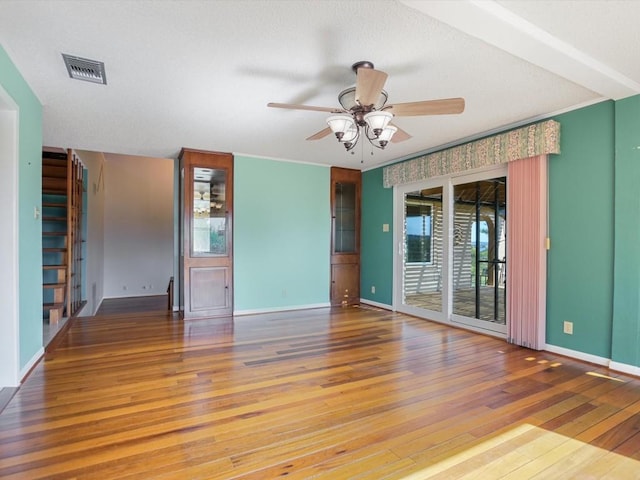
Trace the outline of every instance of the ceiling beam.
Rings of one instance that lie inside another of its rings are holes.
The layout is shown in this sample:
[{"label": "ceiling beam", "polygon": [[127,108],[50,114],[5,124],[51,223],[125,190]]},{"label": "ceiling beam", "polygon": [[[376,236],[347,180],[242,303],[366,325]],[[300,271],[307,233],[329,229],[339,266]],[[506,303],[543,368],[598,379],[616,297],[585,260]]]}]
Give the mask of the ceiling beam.
[{"label": "ceiling beam", "polygon": [[606,98],[616,100],[640,93],[640,84],[571,45],[559,39],[492,0],[434,0],[430,1],[416,0],[400,0],[400,2],[410,7],[498,48],[599,94]]}]

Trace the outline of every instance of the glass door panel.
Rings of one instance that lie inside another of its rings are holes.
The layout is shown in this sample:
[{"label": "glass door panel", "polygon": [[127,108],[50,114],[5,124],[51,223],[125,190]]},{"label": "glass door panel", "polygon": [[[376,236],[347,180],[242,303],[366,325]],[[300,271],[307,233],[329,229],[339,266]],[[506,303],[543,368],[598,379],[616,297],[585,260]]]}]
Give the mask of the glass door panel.
[{"label": "glass door panel", "polygon": [[[505,277],[506,267],[506,177],[499,177],[454,186],[453,195],[454,206],[453,213],[453,249],[452,302],[454,315],[483,321],[495,325],[497,330],[506,325],[505,293],[506,285]],[[486,328],[493,329],[490,325],[485,323]],[[470,322],[476,326],[478,322]]]},{"label": "glass door panel", "polygon": [[335,182],[335,217],[334,240],[334,253],[356,253],[356,183]]},{"label": "glass door panel", "polygon": [[404,193],[404,234],[403,303],[409,306],[442,313],[443,304],[443,187],[436,187]]},{"label": "glass door panel", "polygon": [[192,252],[194,256],[227,255],[227,217],[226,194],[226,170],[209,168],[193,167],[193,189],[194,195],[193,204],[192,241]]}]

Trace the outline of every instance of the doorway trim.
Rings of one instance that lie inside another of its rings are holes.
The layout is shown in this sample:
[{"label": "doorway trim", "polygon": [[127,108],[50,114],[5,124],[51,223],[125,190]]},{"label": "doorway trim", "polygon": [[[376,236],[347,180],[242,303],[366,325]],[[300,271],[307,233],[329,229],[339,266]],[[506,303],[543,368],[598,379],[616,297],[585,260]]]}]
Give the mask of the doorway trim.
[{"label": "doorway trim", "polygon": [[0,85],[0,160],[0,204],[4,205],[0,213],[0,228],[9,234],[0,240],[0,263],[5,266],[0,275],[4,288],[0,289],[0,304],[3,305],[4,313],[1,317],[0,324],[3,333],[0,337],[0,387],[18,387],[20,382],[19,302],[18,297],[19,274],[18,209],[18,184],[19,108],[10,95]]}]

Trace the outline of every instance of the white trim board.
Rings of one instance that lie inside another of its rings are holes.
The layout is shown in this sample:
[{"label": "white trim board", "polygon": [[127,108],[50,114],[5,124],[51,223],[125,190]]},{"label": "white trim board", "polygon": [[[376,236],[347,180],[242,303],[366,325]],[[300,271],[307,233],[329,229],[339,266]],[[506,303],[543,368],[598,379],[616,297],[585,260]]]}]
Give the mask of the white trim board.
[{"label": "white trim board", "polygon": [[610,369],[623,373],[632,375],[640,377],[640,367],[636,366],[629,365],[613,361],[610,361],[609,366]]},{"label": "white trim board", "polygon": [[258,309],[236,310],[233,312],[233,316],[240,316],[257,314],[270,313],[292,311],[313,309],[331,307],[330,303],[320,303],[316,304],[312,304],[293,306],[289,306],[268,308]]},{"label": "white trim board", "polygon": [[361,297],[360,302],[362,304],[368,305],[379,308],[393,312],[394,311],[392,305],[385,304],[377,302],[367,299],[362,299]]},{"label": "white trim board", "polygon": [[599,365],[604,366],[609,366],[610,360],[604,357],[598,356],[553,345],[546,344],[543,351],[547,351],[551,353],[555,353],[558,354],[575,359]]},{"label": "white trim board", "polygon": [[3,287],[0,291],[0,301],[5,311],[0,320],[1,334],[0,339],[0,387],[17,387],[20,382],[20,331],[19,276],[18,199],[19,133],[19,108],[10,95],[0,85],[0,202],[3,206],[0,216],[0,229],[8,233],[0,239],[0,262],[3,266],[0,278]]},{"label": "white trim board", "polygon": [[22,383],[27,375],[31,370],[43,357],[45,352],[44,347],[41,347],[20,371],[20,383]]},{"label": "white trim board", "polygon": [[545,348],[545,351],[562,355],[570,358],[587,362],[606,367],[614,371],[640,377],[640,366],[636,366],[618,362],[612,360],[607,358],[589,354],[582,352],[547,344]]}]

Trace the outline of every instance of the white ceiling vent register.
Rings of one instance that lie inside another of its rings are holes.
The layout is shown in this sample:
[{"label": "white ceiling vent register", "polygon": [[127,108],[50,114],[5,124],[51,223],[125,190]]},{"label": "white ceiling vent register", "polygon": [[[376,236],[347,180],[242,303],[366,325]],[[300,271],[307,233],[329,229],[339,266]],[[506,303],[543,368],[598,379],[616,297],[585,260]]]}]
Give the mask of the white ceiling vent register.
[{"label": "white ceiling vent register", "polygon": [[62,53],[62,55],[70,77],[76,79],[106,85],[106,76],[104,64],[105,63],[97,61],[74,56]]}]

